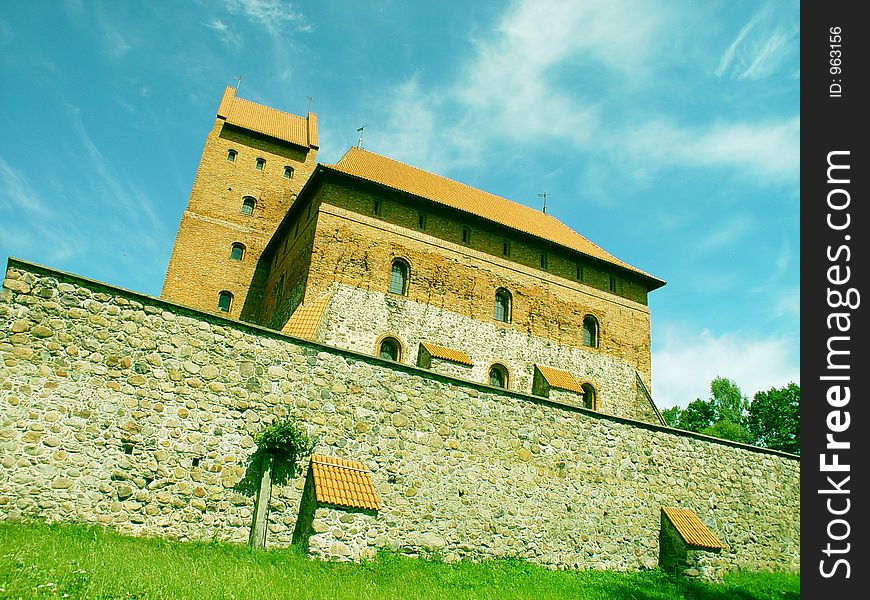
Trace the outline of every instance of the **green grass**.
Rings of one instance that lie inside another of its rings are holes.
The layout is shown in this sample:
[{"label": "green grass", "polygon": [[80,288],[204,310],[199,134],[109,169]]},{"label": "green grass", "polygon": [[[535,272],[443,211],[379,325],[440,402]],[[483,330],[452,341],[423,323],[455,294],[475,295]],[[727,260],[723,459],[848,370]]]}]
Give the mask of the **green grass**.
[{"label": "green grass", "polygon": [[0,522],[0,598],[186,599],[329,600],[360,599],[460,599],[681,600],[780,600],[800,597],[798,574],[735,573],[718,585],[695,583],[668,576],[657,570],[633,573],[597,571],[554,571],[518,561],[498,560],[449,564],[385,554],[363,564],[333,563],[311,560],[294,550],[251,551],[246,547],[226,544],[181,542],[123,537],[103,528],[74,525],[47,525],[38,523]]}]

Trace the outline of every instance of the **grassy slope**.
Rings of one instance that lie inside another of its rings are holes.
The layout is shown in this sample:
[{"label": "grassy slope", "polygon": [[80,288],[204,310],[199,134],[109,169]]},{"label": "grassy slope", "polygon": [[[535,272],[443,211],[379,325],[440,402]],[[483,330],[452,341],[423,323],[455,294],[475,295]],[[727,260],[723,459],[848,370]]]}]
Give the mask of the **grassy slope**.
[{"label": "grassy slope", "polygon": [[68,525],[0,522],[0,598],[250,599],[298,599],[327,600],[360,599],[463,599],[680,600],[757,600],[799,598],[799,575],[737,573],[716,587],[671,578],[658,571],[632,573],[552,571],[516,561],[465,562],[449,564],[381,554],[376,560],[360,565],[312,561],[292,549],[262,552],[232,545],[192,543],[122,537],[102,528]]}]

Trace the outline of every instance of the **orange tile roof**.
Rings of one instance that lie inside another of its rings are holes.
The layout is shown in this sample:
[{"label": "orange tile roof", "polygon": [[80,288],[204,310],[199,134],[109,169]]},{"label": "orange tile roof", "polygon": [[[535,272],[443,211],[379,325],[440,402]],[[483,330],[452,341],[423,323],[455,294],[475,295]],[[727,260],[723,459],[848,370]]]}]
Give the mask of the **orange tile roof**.
[{"label": "orange tile roof", "polygon": [[362,463],[318,454],[312,454],[310,462],[310,468],[314,483],[315,494],[317,502],[332,505],[373,510],[381,510],[380,501],[373,485],[370,473]]},{"label": "orange tile roof", "polygon": [[469,357],[463,352],[425,342],[420,344],[430,355],[431,357],[455,362],[468,365],[473,367],[473,363]]},{"label": "orange tile roof", "polygon": [[317,123],[316,115],[311,113],[305,118],[264,106],[235,96],[235,88],[227,86],[218,109],[217,116],[224,119],[230,124],[304,147],[318,148]]},{"label": "orange tile roof", "polygon": [[561,370],[541,365],[535,364],[535,368],[539,371],[549,385],[554,388],[562,389],[579,393],[584,393],[581,384],[575,379],[571,373]]},{"label": "orange tile roof", "polygon": [[309,340],[314,340],[319,326],[326,309],[332,296],[332,292],[328,292],[322,296],[308,303],[298,306],[282,329],[285,334]]},{"label": "orange tile roof", "polygon": [[618,259],[550,215],[501,197],[353,146],[335,165],[324,165],[331,169],[409,193],[471,214],[624,268],[651,280],[650,290],[659,287],[665,282]]},{"label": "orange tile roof", "polygon": [[720,541],[698,517],[695,513],[690,510],[670,507],[663,507],[662,511],[688,545],[711,549],[721,549],[722,545]]}]

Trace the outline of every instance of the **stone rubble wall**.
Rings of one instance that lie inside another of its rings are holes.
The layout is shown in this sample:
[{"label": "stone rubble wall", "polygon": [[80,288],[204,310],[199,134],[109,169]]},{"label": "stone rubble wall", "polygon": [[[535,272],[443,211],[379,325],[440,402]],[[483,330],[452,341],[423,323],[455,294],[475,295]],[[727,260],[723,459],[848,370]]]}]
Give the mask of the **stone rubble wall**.
[{"label": "stone rubble wall", "polygon": [[[11,259],[0,298],[0,518],[102,523],[129,534],[244,543],[248,539],[254,502],[248,462],[255,449],[253,435],[271,421],[290,416],[306,425],[320,453],[361,461],[369,468],[383,508],[374,515],[317,507],[311,527],[310,549],[317,556],[359,558],[383,548],[455,558],[516,557],[551,566],[632,570],[657,566],[661,506],[693,509],[725,545],[711,569],[799,569],[799,460],[793,456],[724,442],[584,410],[568,408],[518,392],[503,391],[357,353],[308,342]],[[273,489],[267,539],[269,548],[291,543],[305,479],[301,475]]]},{"label": "stone rubble wall", "polygon": [[[364,353],[374,353],[378,337],[388,332],[397,337],[408,350],[404,363],[416,364],[420,342],[428,342],[464,352],[474,363],[473,367],[454,371],[456,376],[483,383],[489,383],[489,369],[495,362],[504,365],[509,373],[509,389],[531,394],[535,363],[571,372],[581,383],[590,383],[595,387],[599,410],[604,413],[651,422],[658,422],[643,403],[639,405],[635,369],[629,362],[591,348],[565,346],[495,322],[483,322],[446,309],[401,297],[335,283],[333,297],[323,317],[323,343]],[[562,394],[570,399],[569,404],[577,404],[578,394]]]}]

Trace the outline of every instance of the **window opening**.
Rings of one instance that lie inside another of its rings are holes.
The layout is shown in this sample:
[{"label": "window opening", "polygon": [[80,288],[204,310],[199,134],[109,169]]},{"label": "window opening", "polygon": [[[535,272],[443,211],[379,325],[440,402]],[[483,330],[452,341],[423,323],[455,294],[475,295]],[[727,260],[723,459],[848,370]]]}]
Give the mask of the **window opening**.
[{"label": "window opening", "polygon": [[393,338],[385,338],[381,343],[379,349],[379,357],[388,360],[396,362],[399,360],[400,350],[400,345],[398,341]]},{"label": "window opening", "polygon": [[405,295],[407,291],[407,287],[408,273],[409,269],[407,263],[399,259],[397,259],[392,262],[390,277],[389,288],[389,292],[393,294]]},{"label": "window opening", "polygon": [[218,304],[218,310],[222,312],[230,312],[231,307],[233,298],[233,294],[227,291],[222,291],[219,293]]},{"label": "window opening", "polygon": [[494,312],[494,319],[503,322],[510,322],[511,316],[511,294],[504,288],[497,290],[495,295]]}]

